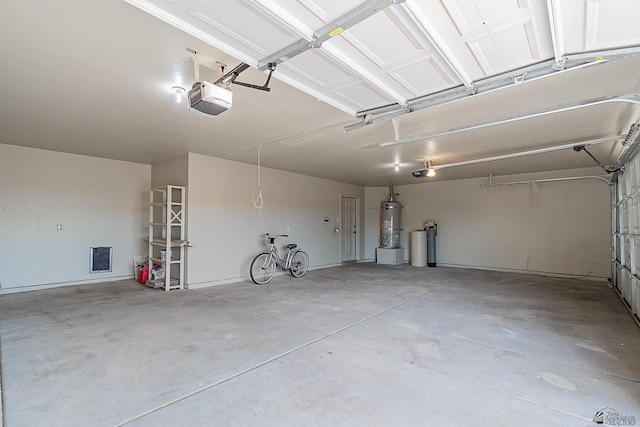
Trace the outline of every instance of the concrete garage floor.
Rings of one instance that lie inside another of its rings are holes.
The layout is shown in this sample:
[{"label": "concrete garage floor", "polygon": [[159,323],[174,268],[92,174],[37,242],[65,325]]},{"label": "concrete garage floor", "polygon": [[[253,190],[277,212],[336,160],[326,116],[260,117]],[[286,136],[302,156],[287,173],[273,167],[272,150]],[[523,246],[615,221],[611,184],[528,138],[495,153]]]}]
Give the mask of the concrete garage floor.
[{"label": "concrete garage floor", "polygon": [[461,269],[357,264],[309,272],[304,278],[291,280],[281,275],[265,287],[246,282],[194,290],[163,292],[125,281],[0,296],[1,359],[5,423],[7,427],[30,426],[436,426],[593,426],[592,415],[603,408],[610,421],[617,416],[640,423],[640,331],[615,293],[606,283]]}]

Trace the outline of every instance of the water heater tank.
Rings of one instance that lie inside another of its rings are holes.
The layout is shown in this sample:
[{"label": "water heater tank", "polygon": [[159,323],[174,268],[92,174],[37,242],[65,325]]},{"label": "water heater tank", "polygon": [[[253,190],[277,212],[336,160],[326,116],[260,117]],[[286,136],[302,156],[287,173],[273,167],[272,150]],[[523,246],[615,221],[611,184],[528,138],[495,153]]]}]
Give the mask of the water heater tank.
[{"label": "water heater tank", "polygon": [[394,201],[393,187],[390,187],[389,201],[382,202],[381,208],[380,229],[380,248],[399,248],[400,242],[400,211],[401,207],[400,203]]},{"label": "water heater tank", "polygon": [[401,207],[399,203],[395,202],[382,202],[381,211],[380,248],[398,248],[400,243],[400,211]]}]

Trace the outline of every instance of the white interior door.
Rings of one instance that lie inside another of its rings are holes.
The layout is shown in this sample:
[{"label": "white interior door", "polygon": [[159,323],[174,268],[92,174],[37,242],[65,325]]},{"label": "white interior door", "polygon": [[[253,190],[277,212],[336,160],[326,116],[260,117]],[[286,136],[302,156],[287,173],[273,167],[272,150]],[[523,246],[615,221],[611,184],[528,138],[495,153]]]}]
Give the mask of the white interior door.
[{"label": "white interior door", "polygon": [[356,197],[341,196],[341,261],[343,262],[356,260],[356,239],[357,235],[356,222]]}]

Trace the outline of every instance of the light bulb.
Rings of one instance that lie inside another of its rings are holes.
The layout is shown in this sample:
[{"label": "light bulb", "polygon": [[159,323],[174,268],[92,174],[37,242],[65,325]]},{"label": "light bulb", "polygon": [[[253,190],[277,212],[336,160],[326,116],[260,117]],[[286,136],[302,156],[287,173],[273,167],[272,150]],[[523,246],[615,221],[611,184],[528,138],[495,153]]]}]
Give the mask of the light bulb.
[{"label": "light bulb", "polygon": [[398,172],[400,167],[400,166],[397,162],[394,166],[395,171]]},{"label": "light bulb", "polygon": [[182,99],[182,93],[186,92],[185,91],[185,89],[179,86],[175,86],[171,89],[175,91],[176,97],[175,99],[177,103],[181,103]]},{"label": "light bulb", "polygon": [[433,177],[436,175],[436,171],[432,166],[432,164],[430,160],[428,163],[426,176],[429,177]]}]

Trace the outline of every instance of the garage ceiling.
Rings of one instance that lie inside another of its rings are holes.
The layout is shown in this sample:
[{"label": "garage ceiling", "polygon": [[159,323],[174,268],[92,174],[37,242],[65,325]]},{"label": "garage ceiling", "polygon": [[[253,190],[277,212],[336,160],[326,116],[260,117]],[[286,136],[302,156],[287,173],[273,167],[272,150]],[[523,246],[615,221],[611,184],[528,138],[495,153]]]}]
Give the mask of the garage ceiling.
[{"label": "garage ceiling", "polygon": [[[636,94],[640,92],[640,3],[633,0],[471,0],[369,0],[227,0],[221,3],[201,0],[95,1],[65,0],[36,5],[23,2],[0,6],[2,69],[0,112],[0,142],[116,159],[154,164],[188,151],[256,164],[259,146],[263,146],[261,165],[367,186],[421,182],[410,175],[430,159],[439,170],[436,180],[588,167],[596,164],[583,152],[575,152],[570,146],[590,143],[589,150],[606,165],[613,164],[625,147],[621,144],[640,115]],[[174,101],[171,86],[190,88],[195,79],[192,51],[196,51],[200,79],[213,81],[241,61],[252,66],[237,79],[260,85],[265,82],[267,63],[277,63],[269,93],[233,85],[234,106],[219,116],[207,116]],[[524,158],[467,163],[522,152],[532,153]]]}]

